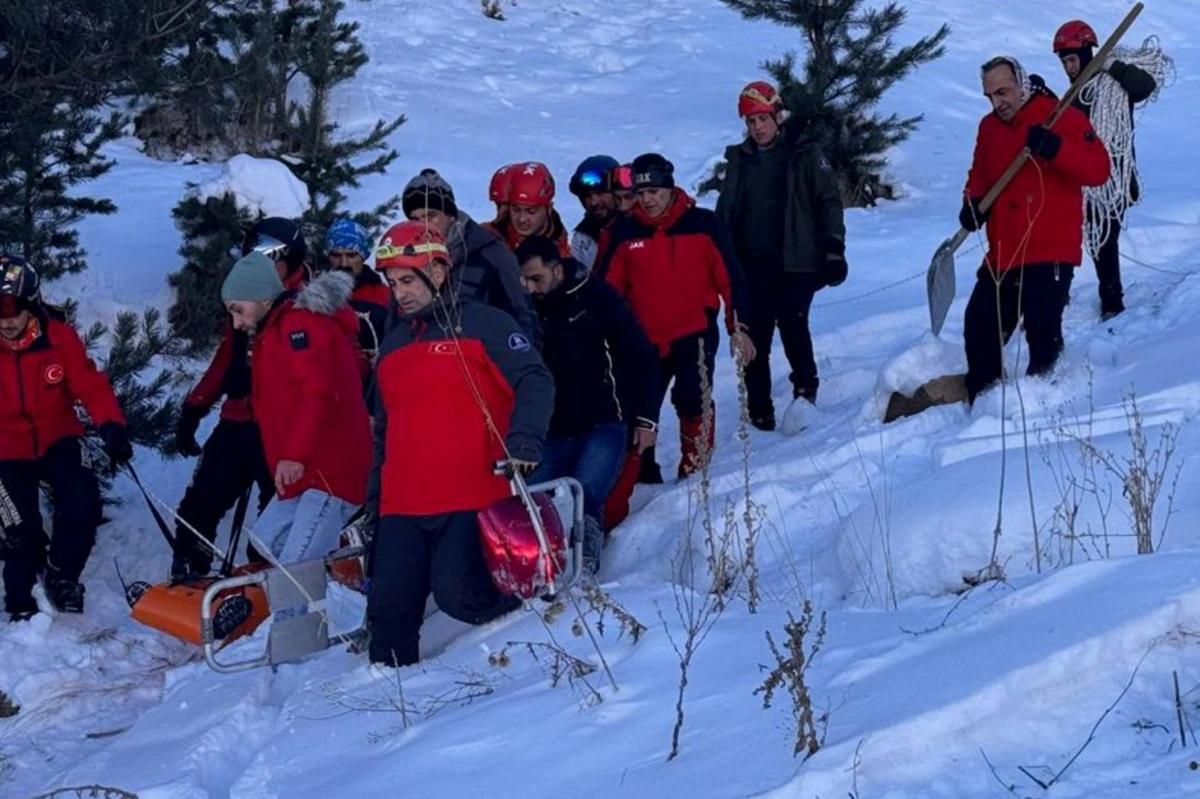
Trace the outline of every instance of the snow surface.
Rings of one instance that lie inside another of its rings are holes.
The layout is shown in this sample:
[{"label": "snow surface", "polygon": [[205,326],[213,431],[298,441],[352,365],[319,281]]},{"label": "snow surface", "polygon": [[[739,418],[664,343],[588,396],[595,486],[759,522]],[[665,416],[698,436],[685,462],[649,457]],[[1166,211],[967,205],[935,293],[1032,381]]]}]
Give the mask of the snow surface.
[{"label": "snow surface", "polygon": [[[941,341],[928,335],[922,276],[936,245],[953,231],[975,125],[987,108],[978,89],[978,64],[997,52],[1014,53],[1057,88],[1065,82],[1047,43],[1058,23],[1076,16],[1109,31],[1128,8],[1124,0],[988,3],[909,0],[911,36],[951,23],[947,55],[886,95],[883,110],[925,114],[925,123],[891,158],[903,200],[848,213],[850,280],[818,296],[812,321],[822,377],[820,409],[798,437],[750,432],[749,482],[766,518],[758,553],[764,599],[757,615],[735,600],[695,656],[679,759],[666,762],[679,666],[664,625],[680,635],[670,582],[693,496],[686,485],[638,489],[635,515],[617,531],[601,574],[606,590],[650,628],[635,644],[608,618],[600,643],[620,690],[597,674],[588,678],[601,703],[583,685],[557,685],[528,652],[513,648],[503,669],[487,662],[510,641],[557,642],[584,660],[598,661],[586,639],[572,635],[573,607],[547,625],[527,611],[474,630],[436,616],[427,626],[426,661],[394,677],[337,648],[305,664],[232,676],[211,674],[191,649],[131,623],[112,566],[115,557],[127,579],[164,576],[169,558],[142,504],[126,481],[87,571],[88,613],[0,625],[0,685],[23,709],[0,723],[0,796],[26,797],[62,786],[99,783],[154,797],[443,796],[596,796],[963,797],[1020,796],[1103,799],[1200,796],[1194,737],[1180,745],[1172,676],[1176,674],[1189,727],[1200,717],[1200,432],[1200,378],[1194,354],[1200,341],[1200,200],[1194,130],[1200,129],[1199,5],[1184,2],[1152,3],[1130,33],[1130,42],[1155,33],[1178,62],[1178,80],[1137,119],[1144,196],[1123,236],[1128,313],[1099,324],[1093,269],[1080,268],[1066,316],[1067,350],[1050,380],[1020,380],[981,398],[973,410],[947,406],[886,426],[879,423],[889,393],[962,368],[961,313],[979,250],[977,238],[958,253],[960,292]],[[661,149],[691,184],[739,133],[734,97],[763,59],[796,45],[792,32],[742,20],[714,0],[564,0],[506,5],[507,22],[485,20],[475,4],[376,0],[351,6],[373,60],[335,102],[335,115],[352,131],[403,112],[410,120],[394,134],[401,157],[389,175],[368,180],[352,201],[367,208],[395,192],[421,167],[436,166],[456,187],[460,206],[485,219],[487,177],[501,163],[538,158],[550,165],[562,186],[580,158],[598,151],[626,158]],[[163,276],[179,266],[170,209],[189,185],[223,180],[220,165],[151,162],[128,140],[110,148],[120,165],[94,188],[119,202],[120,214],[81,226],[93,267],[51,288],[80,297],[85,321],[170,300]],[[1177,425],[1178,490],[1158,555],[1136,557],[1120,481],[1101,471],[1095,477],[1111,502],[1082,497],[1074,542],[1055,532],[1063,478],[1084,468],[1073,434],[1122,459],[1130,454],[1125,397],[1135,391],[1152,448],[1168,425]],[[814,702],[827,717],[824,748],[806,762],[793,758],[786,701],[767,711],[754,693],[771,658],[763,633],[779,635],[804,596],[829,615],[827,639],[810,672]],[[712,485],[717,512],[743,496],[732,365],[717,366],[718,446]],[[190,461],[143,467],[155,496],[174,506],[190,477]],[[988,564],[1000,511],[998,555],[1008,578],[964,592],[964,580]],[[777,403],[788,397],[782,354],[775,359]],[[1017,767],[1045,782],[1070,763],[1060,780],[1045,792]],[[580,211],[565,191],[560,210],[574,220]],[[1040,574],[1034,555],[1035,519],[1042,546]],[[1015,341],[1007,369],[1022,372]]]},{"label": "snow surface", "polygon": [[307,187],[288,168],[283,162],[269,158],[258,158],[239,153],[225,163],[219,176],[197,186],[189,193],[201,201],[230,194],[234,196],[238,205],[253,213],[258,213],[264,216],[299,217],[308,209],[310,198]]}]

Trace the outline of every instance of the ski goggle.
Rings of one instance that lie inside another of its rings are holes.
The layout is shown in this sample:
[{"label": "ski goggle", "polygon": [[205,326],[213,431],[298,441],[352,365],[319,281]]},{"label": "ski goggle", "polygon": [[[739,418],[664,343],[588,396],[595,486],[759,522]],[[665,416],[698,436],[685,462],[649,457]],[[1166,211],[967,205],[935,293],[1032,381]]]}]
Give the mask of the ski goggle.
[{"label": "ski goggle", "polygon": [[27,310],[33,310],[31,303],[23,300],[12,294],[0,294],[0,319],[7,319],[15,317]]},{"label": "ski goggle", "polygon": [[264,235],[259,235],[249,252],[257,252],[262,254],[274,261],[283,260],[287,254],[289,249],[288,245],[272,237]]},{"label": "ski goggle", "polygon": [[610,175],[612,185],[615,190],[631,191],[634,190],[632,168],[628,165],[622,165],[611,170]]},{"label": "ski goggle", "polygon": [[576,175],[571,185],[571,192],[580,197],[590,192],[602,192],[611,191],[610,175],[606,172],[592,169]]},{"label": "ski goggle", "polygon": [[447,264],[450,263],[449,252],[445,245],[437,242],[426,242],[419,244],[408,244],[401,246],[382,244],[375,249],[376,268],[381,269],[401,267],[410,268],[423,268],[435,260],[440,260]]},{"label": "ski goggle", "polygon": [[778,98],[770,98],[754,87],[748,87],[742,91],[741,95],[753,101],[770,106],[778,105]]}]

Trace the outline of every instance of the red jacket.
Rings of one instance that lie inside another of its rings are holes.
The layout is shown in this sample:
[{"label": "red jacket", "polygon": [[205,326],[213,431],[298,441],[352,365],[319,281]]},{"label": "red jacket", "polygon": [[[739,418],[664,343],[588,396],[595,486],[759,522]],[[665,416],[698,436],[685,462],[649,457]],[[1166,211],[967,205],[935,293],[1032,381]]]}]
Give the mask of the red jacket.
[{"label": "red jacket", "polygon": [[66,437],[83,435],[84,429],[77,416],[75,406],[81,403],[96,426],[109,421],[125,425],[125,420],[107,376],[90,359],[78,334],[67,324],[42,314],[35,317],[25,339],[20,340],[15,348],[8,342],[0,342],[0,460],[33,460],[41,457],[51,445]]},{"label": "red jacket", "polygon": [[[224,397],[220,414],[221,419],[236,422],[250,422],[255,419],[251,406],[249,350],[249,339],[246,334],[234,330],[227,317],[219,344],[208,367],[196,385],[184,400],[185,404],[200,409],[204,415]],[[295,271],[285,278],[285,287],[290,290],[298,290],[306,284],[310,276],[306,268]]]},{"label": "red jacket", "polygon": [[[1083,186],[1099,186],[1107,180],[1110,168],[1109,155],[1084,114],[1074,107],[1067,109],[1052,130],[1062,138],[1061,148],[1050,162],[1038,157],[1024,164],[990,209],[986,224],[989,249],[986,261],[994,271],[1003,271],[1029,264],[1054,262],[1077,265],[1082,261]],[[986,194],[1025,146],[1028,128],[1045,122],[1053,112],[1057,101],[1037,93],[1022,107],[1012,122],[1007,124],[992,112],[980,121],[973,160],[965,191],[967,198],[980,199]]]},{"label": "red jacket", "polygon": [[[551,208],[548,217],[548,229],[539,234],[554,241],[557,246],[562,257],[573,257],[568,232],[557,210]],[[481,226],[499,236],[507,247],[514,252],[526,237],[517,232],[511,221],[511,216],[505,215]]]},{"label": "red jacket", "polygon": [[[458,322],[457,329],[447,333],[432,310],[404,319],[387,336],[378,361],[375,454],[367,507],[378,517],[393,515],[419,516],[479,510],[511,494],[507,482],[493,473],[494,464],[505,457],[505,448],[515,458],[537,461],[554,406],[554,380],[527,336],[509,315],[478,302],[465,302],[451,310]],[[489,427],[483,409],[487,409],[495,428]]]},{"label": "red jacket", "polygon": [[272,474],[281,460],[297,461],[305,466],[303,477],[279,496],[285,500],[314,488],[354,504],[363,503],[371,456],[369,421],[361,390],[362,355],[357,345],[358,321],[346,305],[351,291],[351,277],[334,272],[318,277],[296,295],[287,295],[273,308],[255,335],[252,354],[253,396],[266,457]]},{"label": "red jacket", "polygon": [[[206,413],[224,396],[220,414],[222,419],[237,422],[253,422],[253,414],[250,404],[249,379],[249,365],[247,361],[248,339],[247,334],[236,332],[227,321],[222,333],[222,337],[210,364],[196,385],[185,399],[185,404],[195,407]],[[230,371],[236,365],[236,369],[245,373],[244,387],[234,387],[231,394],[229,389],[239,382]]]},{"label": "red jacket", "polygon": [[619,220],[611,227],[611,238],[600,257],[611,256],[597,266],[599,272],[628,302],[651,340],[665,357],[673,340],[704,330],[708,323],[708,311],[717,310],[725,301],[727,329],[735,330],[735,320],[743,324],[748,322],[748,301],[743,275],[726,231],[712,211],[695,207],[694,200],[677,187],[671,204],[663,214],[652,220],[639,204],[629,217]]}]

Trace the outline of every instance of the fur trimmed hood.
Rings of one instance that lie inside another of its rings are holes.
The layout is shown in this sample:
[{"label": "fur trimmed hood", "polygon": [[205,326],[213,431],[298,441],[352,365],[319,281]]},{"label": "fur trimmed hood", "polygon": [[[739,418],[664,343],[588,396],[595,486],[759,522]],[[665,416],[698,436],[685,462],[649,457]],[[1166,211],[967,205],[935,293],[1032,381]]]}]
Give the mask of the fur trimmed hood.
[{"label": "fur trimmed hood", "polygon": [[294,300],[294,307],[327,316],[334,316],[349,303],[355,284],[353,276],[345,272],[329,271],[320,274],[299,291]]}]

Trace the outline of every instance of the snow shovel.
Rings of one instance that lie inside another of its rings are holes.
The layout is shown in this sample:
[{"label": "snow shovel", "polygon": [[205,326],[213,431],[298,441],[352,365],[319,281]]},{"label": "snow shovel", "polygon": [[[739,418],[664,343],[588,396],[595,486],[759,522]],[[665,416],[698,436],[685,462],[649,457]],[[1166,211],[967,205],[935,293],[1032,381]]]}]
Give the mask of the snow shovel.
[{"label": "snow shovel", "polygon": [[[927,292],[931,329],[935,336],[939,335],[955,295],[955,269],[954,254],[971,233],[961,228],[939,246],[934,255],[926,276]],[[1108,56],[1144,8],[1144,3],[1138,2],[1131,9],[1059,101],[1054,111],[1043,125],[1050,129],[1066,110],[1079,92],[1103,66]],[[1032,154],[1027,146],[1018,155],[981,201],[979,211],[985,214]]]}]

